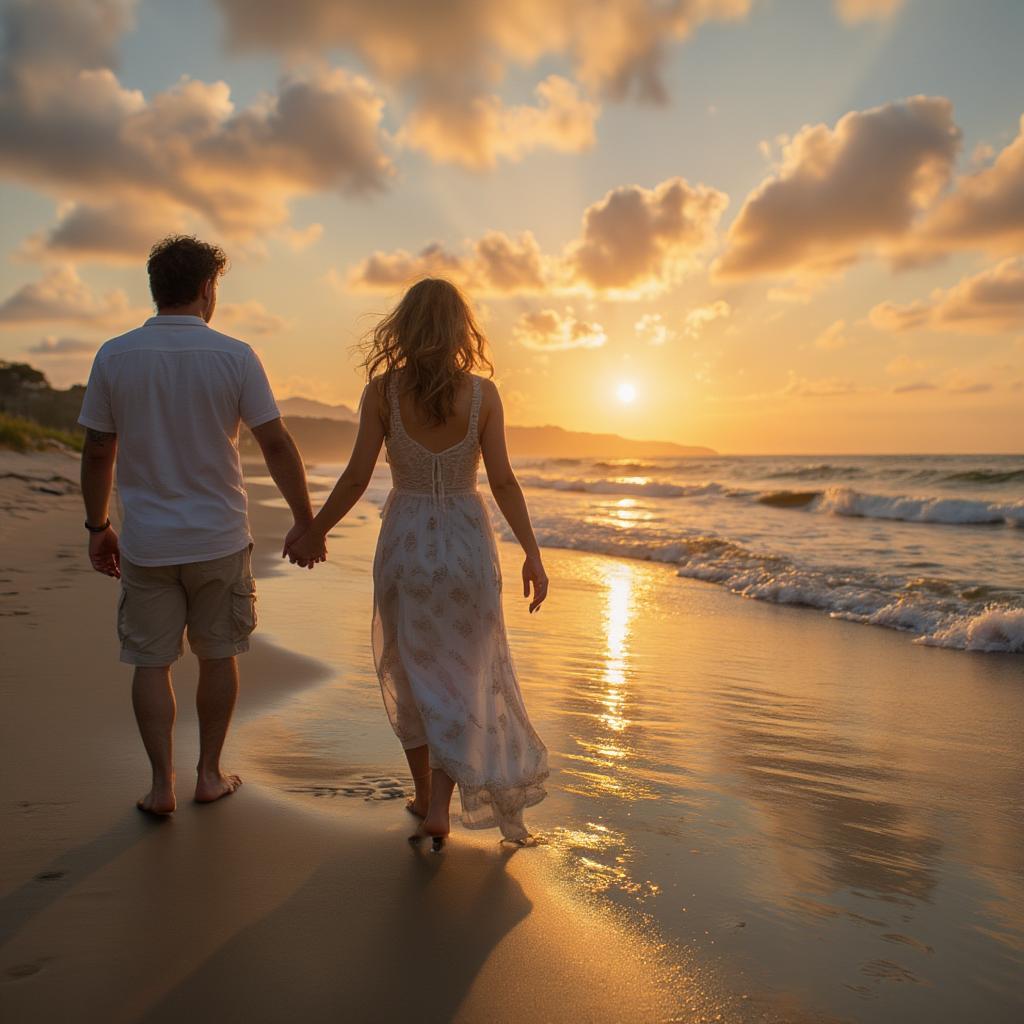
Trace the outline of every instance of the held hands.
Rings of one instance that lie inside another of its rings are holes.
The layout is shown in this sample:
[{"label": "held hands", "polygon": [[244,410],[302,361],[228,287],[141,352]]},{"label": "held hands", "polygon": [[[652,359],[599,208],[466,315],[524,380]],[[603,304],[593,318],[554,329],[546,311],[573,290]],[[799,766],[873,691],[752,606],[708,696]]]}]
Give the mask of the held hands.
[{"label": "held hands", "polygon": [[296,521],[284,540],[282,558],[288,557],[291,564],[297,564],[305,568],[312,569],[316,563],[326,561],[327,551],[325,536],[310,522]]},{"label": "held hands", "polygon": [[532,584],[533,592],[533,598],[529,606],[529,612],[532,613],[537,610],[546,598],[548,589],[548,578],[544,569],[539,555],[528,556],[524,561],[522,571],[524,597],[529,598]]},{"label": "held hands", "polygon": [[113,527],[109,527],[101,533],[91,533],[89,539],[89,558],[94,570],[116,579],[120,579],[120,555],[118,535]]}]

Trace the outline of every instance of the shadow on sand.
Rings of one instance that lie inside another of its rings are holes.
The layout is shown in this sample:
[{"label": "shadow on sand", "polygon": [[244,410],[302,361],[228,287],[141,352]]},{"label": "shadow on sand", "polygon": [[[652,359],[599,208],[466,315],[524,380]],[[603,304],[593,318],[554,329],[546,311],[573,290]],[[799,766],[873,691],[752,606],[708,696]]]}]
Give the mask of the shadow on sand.
[{"label": "shadow on sand", "polygon": [[[427,852],[411,853],[400,841],[383,848],[378,839],[361,850],[323,863],[281,906],[238,933],[141,1016],[148,1023],[225,1019],[251,1022],[288,1020],[452,1020],[481,968],[503,937],[530,914],[531,906],[520,885],[505,870],[507,855],[465,846],[437,856]],[[372,899],[377,910],[367,914],[365,905]],[[353,890],[358,890],[358,910],[353,904]]]}]

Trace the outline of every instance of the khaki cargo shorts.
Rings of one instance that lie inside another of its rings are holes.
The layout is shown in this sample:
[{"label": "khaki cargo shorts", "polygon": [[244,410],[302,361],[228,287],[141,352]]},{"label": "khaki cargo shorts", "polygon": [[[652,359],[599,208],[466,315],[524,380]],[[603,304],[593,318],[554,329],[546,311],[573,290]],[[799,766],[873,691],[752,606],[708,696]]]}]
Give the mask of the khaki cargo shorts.
[{"label": "khaki cargo shorts", "polygon": [[251,547],[216,560],[165,566],[139,566],[121,559],[121,590],[117,618],[122,662],[136,666],[159,667],[175,662],[183,653],[183,635],[186,631],[191,651],[202,659],[228,658],[249,650],[249,637],[256,625],[256,589],[251,567]]}]

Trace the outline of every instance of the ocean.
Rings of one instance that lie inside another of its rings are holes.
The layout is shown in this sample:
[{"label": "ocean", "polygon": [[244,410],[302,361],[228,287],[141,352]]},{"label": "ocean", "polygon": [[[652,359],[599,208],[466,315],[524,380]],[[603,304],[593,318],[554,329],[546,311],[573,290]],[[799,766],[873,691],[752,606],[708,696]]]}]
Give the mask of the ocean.
[{"label": "ocean", "polygon": [[[672,564],[679,575],[722,586],[738,596],[780,604],[812,607],[834,617],[905,632],[917,643],[981,652],[1024,652],[1024,456],[901,455],[897,456],[737,456],[627,460],[573,459],[519,459],[515,463],[541,545]],[[389,486],[387,467],[377,469],[369,498],[381,504]],[[322,467],[313,482],[332,486],[339,467]],[[504,539],[513,538],[495,509],[495,527]]]}]

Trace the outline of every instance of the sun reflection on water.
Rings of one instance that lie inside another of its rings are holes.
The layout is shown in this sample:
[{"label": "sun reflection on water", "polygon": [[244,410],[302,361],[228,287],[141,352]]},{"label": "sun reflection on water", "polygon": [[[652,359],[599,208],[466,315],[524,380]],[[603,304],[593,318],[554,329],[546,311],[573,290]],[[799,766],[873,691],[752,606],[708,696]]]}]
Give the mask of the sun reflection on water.
[{"label": "sun reflection on water", "polygon": [[[605,685],[602,703],[606,711],[600,718],[614,733],[622,733],[630,723],[625,716],[625,707],[630,634],[629,629],[632,616],[633,576],[631,568],[624,562],[610,563],[606,572],[607,598],[604,618],[606,639],[606,649],[602,679]],[[605,744],[614,757],[623,754],[614,742],[609,742]]]},{"label": "sun reflection on water", "polygon": [[[633,624],[641,589],[637,572],[628,561],[609,561],[601,564],[596,580],[603,592],[601,631],[603,650],[592,675],[581,690],[586,700],[579,720],[584,725],[574,737],[575,747],[565,755],[571,766],[562,773],[562,787],[566,792],[595,801],[595,809],[606,809],[609,797],[627,804],[655,797],[654,790],[641,779],[642,758],[631,735],[638,729],[632,710],[637,704],[632,675],[634,648]],[[642,900],[660,891],[653,881],[634,878],[631,868],[637,852],[627,833],[593,820],[580,828],[557,828],[547,834],[548,844],[566,855],[568,868],[577,883],[594,895],[615,892]]]},{"label": "sun reflection on water", "polygon": [[583,521],[588,524],[625,532],[634,529],[638,523],[647,523],[663,518],[648,504],[633,498],[623,498],[618,500],[597,503],[595,512],[584,517]]}]

